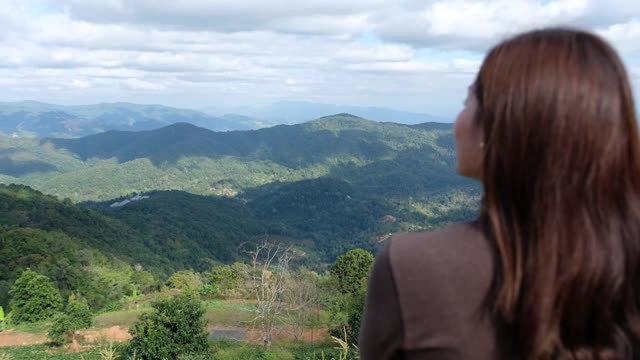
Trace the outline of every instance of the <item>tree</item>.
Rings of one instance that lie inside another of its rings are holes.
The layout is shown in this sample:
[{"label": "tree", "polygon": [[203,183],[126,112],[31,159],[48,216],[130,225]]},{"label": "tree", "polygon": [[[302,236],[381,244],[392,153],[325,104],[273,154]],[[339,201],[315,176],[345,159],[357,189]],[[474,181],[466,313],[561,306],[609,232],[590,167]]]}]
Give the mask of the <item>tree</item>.
[{"label": "tree", "polygon": [[189,290],[193,290],[202,285],[202,281],[200,275],[191,270],[183,270],[177,272],[170,276],[167,282],[169,286],[174,289]]},{"label": "tree", "polygon": [[72,294],[69,297],[67,306],[65,312],[74,322],[76,325],[74,330],[83,329],[91,327],[93,322],[93,315],[89,308],[88,304],[84,299],[76,297],[76,295]]},{"label": "tree", "polygon": [[252,260],[251,267],[251,278],[257,302],[255,321],[260,324],[263,344],[265,348],[270,349],[272,344],[273,332],[276,323],[286,312],[283,296],[286,289],[286,285],[289,273],[289,264],[292,256],[291,247],[282,247],[264,239],[261,243],[257,244],[255,250],[249,252]]},{"label": "tree", "polygon": [[59,310],[62,305],[62,299],[59,291],[52,283],[48,277],[39,274],[27,268],[16,281],[9,293],[11,297],[10,304],[13,314],[13,320],[15,323],[26,322],[34,322],[49,319]]},{"label": "tree", "polygon": [[153,311],[141,315],[138,321],[130,328],[129,332],[133,337],[129,344],[129,351],[136,354],[137,358],[145,360],[154,359],[176,359],[179,355],[202,352],[208,349],[207,333],[205,329],[206,322],[204,318],[205,310],[200,300],[189,294],[182,294],[174,297],[155,301],[152,305]]},{"label": "tree", "polygon": [[89,328],[93,322],[93,316],[85,300],[77,298],[73,293],[69,298],[67,306],[64,313],[57,314],[53,319],[53,323],[48,333],[48,337],[53,343],[60,344],[64,343],[65,339],[65,334],[71,334],[72,339],[75,339],[75,333],[77,330]]},{"label": "tree", "polygon": [[354,249],[339,257],[331,270],[331,276],[334,280],[340,293],[344,296],[340,301],[338,307],[347,314],[346,325],[346,330],[341,327],[330,330],[332,335],[341,337],[344,331],[348,341],[352,343],[357,343],[361,320],[364,307],[364,301],[366,297],[366,288],[370,270],[373,264],[374,258],[372,254],[362,249]]},{"label": "tree", "polygon": [[58,345],[65,343],[66,339],[65,334],[69,333],[74,326],[72,325],[71,320],[67,314],[61,313],[57,313],[52,320],[52,324],[47,334],[47,336],[52,343]]},{"label": "tree", "polygon": [[339,292],[356,296],[360,290],[363,279],[368,279],[369,273],[374,261],[373,255],[368,251],[361,249],[354,249],[339,257],[331,270],[331,275],[337,279]]},{"label": "tree", "polygon": [[348,316],[346,332],[347,340],[352,344],[357,344],[358,340],[360,327],[364,310],[366,296],[367,290],[367,282],[363,280],[360,288],[357,294],[353,298],[348,308]]},{"label": "tree", "polygon": [[231,290],[237,288],[237,286],[239,275],[228,265],[214,266],[210,271],[205,274],[207,284],[216,286],[225,294]]},{"label": "tree", "polygon": [[152,274],[146,271],[142,270],[136,270],[130,275],[130,281],[136,288],[140,293],[146,293],[152,290],[155,284],[154,278]]}]

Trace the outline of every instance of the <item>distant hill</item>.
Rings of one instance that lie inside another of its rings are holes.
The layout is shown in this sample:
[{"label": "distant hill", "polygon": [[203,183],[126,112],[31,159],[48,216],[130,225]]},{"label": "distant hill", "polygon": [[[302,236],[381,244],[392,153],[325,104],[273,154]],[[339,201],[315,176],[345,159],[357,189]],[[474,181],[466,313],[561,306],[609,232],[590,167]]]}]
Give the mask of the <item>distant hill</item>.
[{"label": "distant hill", "polygon": [[20,102],[0,102],[0,133],[9,136],[25,137],[76,138],[112,130],[127,131],[140,131],[156,129],[177,123],[188,123],[214,131],[249,130],[285,124],[298,124],[332,114],[346,113],[380,122],[393,122],[403,124],[417,124],[430,122],[447,123],[451,120],[431,115],[377,107],[361,107],[293,101],[280,101],[264,107],[246,107],[230,109],[222,109],[210,108],[200,111],[181,109],[159,105],[150,105],[126,103],[106,103],[87,105],[67,106],[31,101]]},{"label": "distant hill", "polygon": [[144,105],[125,103],[108,103],[92,105],[72,106],[65,106],[29,101],[8,103],[0,103],[0,132],[10,136],[35,137],[79,137],[111,130],[120,130],[135,131],[155,129],[179,122],[187,122],[210,129],[220,131],[250,129],[257,127],[254,120],[247,117],[229,115],[220,117],[214,117],[204,113],[191,110],[179,109],[158,105]]},{"label": "distant hill", "polygon": [[23,183],[63,198],[68,197],[75,201],[111,199],[134,192],[175,189],[206,195],[234,195],[240,192],[275,182],[289,182],[328,176],[347,181],[353,185],[381,196],[423,196],[461,187],[473,187],[471,182],[456,175],[454,146],[450,125],[428,124],[411,126],[370,121],[348,114],[339,114],[296,125],[283,125],[251,131],[215,132],[186,123],[174,124],[163,128],[138,132],[110,131],[78,139],[55,139],[37,140],[0,137],[0,181]]},{"label": "distant hill", "polygon": [[319,118],[329,114],[348,113],[371,120],[383,122],[394,122],[404,124],[415,124],[428,122],[451,123],[452,119],[445,118],[423,113],[410,112],[378,107],[368,107],[328,104],[317,103],[301,101],[280,101],[264,107],[242,107],[225,109],[212,107],[203,110],[215,115],[219,115],[227,112],[231,112],[246,115],[259,120],[263,123],[268,125],[287,124],[296,124]]}]

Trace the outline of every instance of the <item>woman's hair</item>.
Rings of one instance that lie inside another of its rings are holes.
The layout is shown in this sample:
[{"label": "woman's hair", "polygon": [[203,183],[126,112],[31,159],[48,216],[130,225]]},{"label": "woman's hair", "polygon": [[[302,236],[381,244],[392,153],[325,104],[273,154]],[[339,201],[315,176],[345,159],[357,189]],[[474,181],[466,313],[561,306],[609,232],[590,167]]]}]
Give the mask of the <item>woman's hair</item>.
[{"label": "woman's hair", "polygon": [[475,94],[479,103],[476,120],[484,134],[484,161],[482,178],[484,194],[479,221],[495,249],[496,268],[492,289],[486,302],[500,327],[511,335],[516,352],[525,359],[629,359],[640,334],[640,146],[632,92],[624,66],[616,52],[602,39],[590,33],[566,29],[548,29],[530,32],[511,38],[492,49],[484,61],[475,84]]}]

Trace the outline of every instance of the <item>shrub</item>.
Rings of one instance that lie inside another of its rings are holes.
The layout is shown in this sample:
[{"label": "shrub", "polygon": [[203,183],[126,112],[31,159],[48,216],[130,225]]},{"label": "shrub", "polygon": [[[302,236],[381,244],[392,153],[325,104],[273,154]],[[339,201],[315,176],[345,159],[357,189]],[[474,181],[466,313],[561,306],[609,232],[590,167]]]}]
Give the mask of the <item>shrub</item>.
[{"label": "shrub", "polygon": [[52,343],[58,345],[62,344],[66,341],[65,334],[71,330],[72,326],[71,321],[68,315],[63,313],[57,313],[53,318],[51,327],[48,332],[47,336]]},{"label": "shrub", "polygon": [[171,298],[158,300],[152,303],[153,311],[141,315],[138,322],[133,325],[129,331],[133,337],[129,345],[129,350],[131,354],[135,353],[138,359],[176,359],[179,355],[202,352],[208,350],[208,334],[205,330],[206,322],[204,318],[205,310],[200,300],[191,295],[182,294]]},{"label": "shrub", "polygon": [[62,304],[62,299],[59,291],[52,283],[48,277],[39,274],[27,268],[16,281],[9,293],[11,297],[10,304],[13,314],[12,320],[16,323],[25,322],[34,322],[49,319],[59,310]]},{"label": "shrub", "polygon": [[86,301],[77,298],[72,294],[69,298],[68,304],[64,313],[60,313],[54,316],[52,325],[48,333],[48,337],[54,344],[61,344],[65,342],[65,334],[69,333],[74,334],[77,330],[89,328],[93,322],[93,316]]},{"label": "shrub", "polygon": [[74,330],[85,329],[91,327],[93,322],[93,315],[89,308],[88,304],[84,299],[77,298],[74,294],[70,295],[66,309],[66,314],[71,318],[74,323]]}]

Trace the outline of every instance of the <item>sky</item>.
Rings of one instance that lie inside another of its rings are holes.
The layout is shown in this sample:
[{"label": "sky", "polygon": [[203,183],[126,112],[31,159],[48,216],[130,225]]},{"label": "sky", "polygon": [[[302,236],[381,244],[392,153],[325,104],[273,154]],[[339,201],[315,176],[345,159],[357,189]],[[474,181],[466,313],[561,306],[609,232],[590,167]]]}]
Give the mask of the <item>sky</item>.
[{"label": "sky", "polygon": [[487,50],[501,40],[518,32],[548,26],[566,25],[594,31],[609,40],[622,55],[636,91],[640,91],[640,1],[636,0],[316,0],[36,0],[2,0],[0,6],[0,101],[36,100],[61,104],[81,104],[122,101],[201,109],[209,107],[242,106],[262,106],[284,99],[359,106],[376,106],[455,117]]}]

